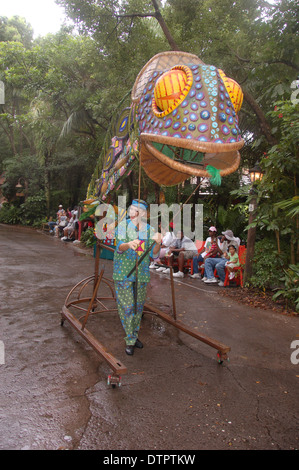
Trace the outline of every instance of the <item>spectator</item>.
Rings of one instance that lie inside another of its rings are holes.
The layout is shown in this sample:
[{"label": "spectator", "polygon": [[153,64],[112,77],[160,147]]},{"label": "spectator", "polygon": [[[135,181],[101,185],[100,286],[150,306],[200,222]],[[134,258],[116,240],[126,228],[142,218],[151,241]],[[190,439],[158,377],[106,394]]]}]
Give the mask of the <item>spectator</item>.
[{"label": "spectator", "polygon": [[161,261],[164,257],[168,255],[170,245],[173,243],[176,238],[173,232],[173,223],[170,223],[170,227],[168,232],[164,231],[166,230],[161,229],[161,233],[163,237],[162,239],[162,243],[159,256],[155,261],[150,264],[150,268],[153,268],[157,270],[157,272],[160,272],[165,270],[165,266],[159,266],[163,263]]},{"label": "spectator", "polygon": [[[184,236],[183,231],[177,231],[177,237],[174,241],[169,248],[169,255],[168,264],[172,267],[174,257],[178,259],[178,263],[179,271],[173,274],[174,277],[184,277],[183,268],[184,270],[184,264],[186,260],[194,257],[197,253],[196,245],[194,243],[190,238]],[[167,268],[162,271],[164,275],[170,272],[170,268]]]},{"label": "spectator", "polygon": [[68,207],[66,211],[66,216],[69,218],[67,219],[71,219],[72,215],[72,212],[70,207]]},{"label": "spectator", "polygon": [[68,221],[67,218],[66,214],[64,210],[62,210],[59,215],[58,218],[57,224],[55,227],[55,236],[57,237],[62,235],[63,231],[63,230],[66,226]]},{"label": "spectator", "polygon": [[225,254],[225,257],[229,259],[228,260],[225,265],[229,273],[229,279],[231,280],[235,278],[235,275],[234,268],[240,266],[239,257],[237,251],[236,246],[232,244],[231,243],[228,247],[229,254]]},{"label": "spectator", "polygon": [[73,236],[76,242],[77,239],[78,240],[79,222],[79,213],[78,206],[75,206],[73,211],[74,223],[74,231]]},{"label": "spectator", "polygon": [[59,216],[63,214],[64,212],[65,214],[65,212],[62,205],[59,205],[59,208],[57,214],[57,218],[58,220]]},{"label": "spectator", "polygon": [[78,231],[78,211],[76,206],[71,212],[71,218],[70,218],[67,226],[63,229],[63,233],[64,235],[62,238],[63,241],[74,241],[77,239]]},{"label": "spectator", "polygon": [[188,274],[192,278],[200,278],[199,272],[198,263],[204,263],[207,258],[212,257],[219,257],[219,254],[217,246],[217,231],[216,227],[212,226],[209,229],[209,236],[206,240],[204,246],[197,256],[193,258],[193,274]]},{"label": "spectator", "polygon": [[204,282],[209,284],[210,283],[217,283],[218,281],[214,276],[214,272],[215,268],[220,280],[218,284],[220,287],[224,286],[225,274],[225,265],[227,260],[226,256],[228,249],[228,244],[233,244],[236,248],[238,250],[240,243],[240,239],[234,236],[233,232],[231,230],[227,230],[224,232],[222,232],[222,237],[218,241],[218,248],[221,258],[210,258],[205,261],[205,270],[207,278]]},{"label": "spectator", "polygon": [[58,210],[56,214],[56,219],[58,220],[54,221],[53,221],[51,216],[49,219],[48,225],[49,227],[49,233],[55,233],[55,228],[57,225],[60,215],[64,212],[62,204],[61,206],[60,204]]},{"label": "spectator", "polygon": [[54,229],[57,224],[57,222],[55,221],[53,221],[53,217],[49,217],[48,225],[49,227],[49,233],[54,233]]},{"label": "spectator", "polygon": [[63,237],[60,239],[63,241],[71,241],[73,232],[74,232],[74,219],[72,214],[71,213],[71,217],[68,221],[68,223],[63,229]]}]

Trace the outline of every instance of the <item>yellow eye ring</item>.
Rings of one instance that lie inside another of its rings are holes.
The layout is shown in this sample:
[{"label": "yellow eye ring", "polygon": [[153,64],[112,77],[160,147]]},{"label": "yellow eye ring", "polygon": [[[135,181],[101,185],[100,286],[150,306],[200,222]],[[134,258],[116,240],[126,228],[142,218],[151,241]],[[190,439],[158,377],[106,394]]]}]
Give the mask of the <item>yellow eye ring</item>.
[{"label": "yellow eye ring", "polygon": [[154,90],[154,97],[152,101],[152,110],[155,116],[161,118],[167,115],[177,108],[187,95],[193,83],[193,75],[189,67],[185,66],[175,66],[163,74],[156,82]]},{"label": "yellow eye ring", "polygon": [[234,107],[234,108],[237,114],[240,110],[242,106],[243,100],[243,94],[241,86],[234,80],[226,76],[224,72],[220,69],[218,69],[220,75],[222,79],[226,89],[230,97]]}]

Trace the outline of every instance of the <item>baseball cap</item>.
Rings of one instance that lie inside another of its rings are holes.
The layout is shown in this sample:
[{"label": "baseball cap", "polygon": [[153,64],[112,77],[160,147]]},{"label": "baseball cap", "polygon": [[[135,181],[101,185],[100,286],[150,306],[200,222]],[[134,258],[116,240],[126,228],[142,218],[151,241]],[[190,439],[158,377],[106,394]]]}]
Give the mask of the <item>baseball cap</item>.
[{"label": "baseball cap", "polygon": [[217,232],[217,231],[216,227],[212,226],[209,228],[209,231],[212,231]]}]

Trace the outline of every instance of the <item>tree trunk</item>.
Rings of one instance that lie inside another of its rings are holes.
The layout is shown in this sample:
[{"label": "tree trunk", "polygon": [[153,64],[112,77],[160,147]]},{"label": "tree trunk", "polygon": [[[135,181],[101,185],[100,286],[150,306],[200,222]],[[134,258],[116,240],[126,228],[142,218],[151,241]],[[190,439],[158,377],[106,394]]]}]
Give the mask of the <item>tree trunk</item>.
[{"label": "tree trunk", "polygon": [[276,145],[277,143],[276,139],[272,136],[271,129],[262,110],[254,98],[248,91],[244,90],[243,89],[244,98],[245,100],[253,110],[259,120],[261,128],[262,133],[264,134],[268,142],[271,146]]},{"label": "tree trunk", "polygon": [[176,51],[180,50],[177,45],[170,32],[164,20],[160,11],[156,0],[152,0],[152,3],[154,7],[155,11],[155,17],[159,23],[166,38],[172,50]]},{"label": "tree trunk", "polygon": [[296,264],[295,246],[296,241],[296,239],[295,241],[292,235],[291,240],[290,246],[291,256],[291,264]]},{"label": "tree trunk", "polygon": [[45,193],[46,203],[47,213],[47,217],[51,216],[50,215],[50,201],[51,197],[50,184],[50,172],[48,168],[48,164],[51,156],[50,152],[46,151],[44,157],[44,175]]},{"label": "tree trunk", "polygon": [[275,233],[277,245],[278,254],[282,253],[281,252],[280,243],[280,237],[279,230],[275,230]]}]

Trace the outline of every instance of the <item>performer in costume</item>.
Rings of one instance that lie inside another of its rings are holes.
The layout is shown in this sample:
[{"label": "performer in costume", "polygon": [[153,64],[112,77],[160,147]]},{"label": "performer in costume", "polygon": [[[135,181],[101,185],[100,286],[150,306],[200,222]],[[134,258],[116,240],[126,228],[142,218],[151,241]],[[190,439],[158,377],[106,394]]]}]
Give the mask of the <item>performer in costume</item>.
[{"label": "performer in costume", "polygon": [[[121,322],[126,334],[125,338],[126,346],[125,352],[129,355],[133,355],[134,347],[141,348],[144,346],[138,338],[143,309],[146,297],[147,285],[150,280],[150,273],[149,269],[150,257],[156,259],[159,255],[161,241],[162,237],[160,233],[155,233],[152,227],[146,223],[143,219],[146,215],[147,209],[147,203],[139,199],[134,199],[129,209],[129,218],[118,225],[115,235],[116,237],[116,244],[114,256],[113,277],[115,285],[117,305]],[[136,262],[148,249],[153,245],[146,255],[132,274],[128,277],[131,271],[136,266]]]}]

